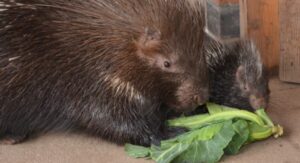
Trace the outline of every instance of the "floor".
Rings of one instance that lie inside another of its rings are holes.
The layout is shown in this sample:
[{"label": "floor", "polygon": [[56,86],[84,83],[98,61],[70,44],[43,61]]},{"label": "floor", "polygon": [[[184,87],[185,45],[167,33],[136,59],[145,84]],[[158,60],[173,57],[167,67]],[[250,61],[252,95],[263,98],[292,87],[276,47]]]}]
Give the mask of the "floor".
[{"label": "floor", "polygon": [[[26,142],[21,144],[12,146],[0,145],[0,163],[127,163],[149,163],[152,161],[138,160],[127,157],[122,146],[118,146],[106,142],[96,138],[78,134],[61,134],[59,135],[46,135]],[[300,85],[282,83],[277,79],[273,79],[270,84],[272,92],[270,106],[268,112],[274,121],[284,126],[285,132],[284,136],[276,140],[272,138],[268,140],[255,143],[247,146],[236,156],[225,157],[221,162],[226,163],[300,163]]]}]

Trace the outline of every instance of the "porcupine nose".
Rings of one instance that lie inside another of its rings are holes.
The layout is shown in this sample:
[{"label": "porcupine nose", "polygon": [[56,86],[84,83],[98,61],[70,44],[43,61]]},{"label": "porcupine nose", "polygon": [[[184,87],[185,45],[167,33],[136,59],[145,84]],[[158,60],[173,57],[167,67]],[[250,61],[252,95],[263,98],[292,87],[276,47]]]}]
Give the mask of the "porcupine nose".
[{"label": "porcupine nose", "polygon": [[257,110],[258,109],[264,108],[265,110],[267,107],[267,103],[264,97],[260,97],[252,95],[251,97],[250,95],[250,103],[253,108]]},{"label": "porcupine nose", "polygon": [[193,98],[193,102],[194,100],[195,104],[199,106],[200,105],[201,105],[205,104],[208,100],[208,94],[204,93],[206,94],[199,95],[195,95]]}]

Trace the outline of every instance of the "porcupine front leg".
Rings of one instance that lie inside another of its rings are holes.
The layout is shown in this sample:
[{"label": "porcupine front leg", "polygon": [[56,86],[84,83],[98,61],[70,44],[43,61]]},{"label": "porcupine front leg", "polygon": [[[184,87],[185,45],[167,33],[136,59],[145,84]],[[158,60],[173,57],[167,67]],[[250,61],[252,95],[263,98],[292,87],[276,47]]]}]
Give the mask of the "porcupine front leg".
[{"label": "porcupine front leg", "polygon": [[29,137],[25,134],[18,134],[8,133],[4,133],[0,135],[0,144],[11,145],[18,144],[26,140]]},{"label": "porcupine front leg", "polygon": [[103,110],[99,110],[97,113],[87,112],[84,114],[85,118],[90,120],[81,121],[81,126],[85,128],[88,132],[94,135],[99,136],[107,140],[114,142],[118,144],[122,144],[129,143],[141,145],[148,146],[152,144],[159,144],[161,140],[170,138],[175,136],[186,131],[186,130],[182,128],[178,128],[168,127],[165,124],[165,118],[160,110],[152,111],[138,112],[139,109],[135,109],[131,108],[131,112],[117,112],[123,109],[118,109],[118,111],[112,112],[103,112]]}]

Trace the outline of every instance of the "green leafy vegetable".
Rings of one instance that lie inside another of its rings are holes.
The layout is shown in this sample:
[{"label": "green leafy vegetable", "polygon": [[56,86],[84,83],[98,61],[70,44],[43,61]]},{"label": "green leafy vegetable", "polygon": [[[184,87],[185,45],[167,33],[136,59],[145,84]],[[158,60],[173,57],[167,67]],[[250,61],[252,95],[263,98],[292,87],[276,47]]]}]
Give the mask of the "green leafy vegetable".
[{"label": "green leafy vegetable", "polygon": [[130,144],[126,144],[125,147],[125,151],[127,151],[127,154],[132,157],[137,158],[143,158],[148,157],[150,156],[150,152],[151,150],[149,148],[141,146],[134,145]]},{"label": "green leafy vegetable", "polygon": [[187,132],[172,139],[161,141],[161,148],[168,148],[169,146],[179,142],[182,143],[191,143],[195,140],[208,140],[212,139],[214,135],[220,131],[223,125],[224,124],[212,124],[214,125],[207,126],[200,129],[195,130]]},{"label": "green leafy vegetable", "polygon": [[263,120],[266,124],[266,125],[270,126],[274,126],[274,124],[270,118],[269,118],[264,110],[265,109],[258,109],[256,112],[257,115],[263,119]]},{"label": "green leafy vegetable", "polygon": [[225,153],[228,154],[237,154],[241,147],[247,142],[249,138],[249,134],[250,132],[248,128],[248,123],[244,120],[239,120],[232,125],[235,132],[235,134],[233,138],[234,141],[231,141],[227,147],[226,146]]},{"label": "green leafy vegetable", "polygon": [[187,117],[183,117],[168,121],[168,125],[171,126],[185,127],[190,129],[190,131],[171,139],[161,141],[160,147],[152,145],[150,148],[126,144],[125,149],[129,156],[137,158],[150,158],[154,160],[158,163],[185,163],[183,162],[192,163],[211,163],[218,162],[224,154],[237,154],[242,147],[249,143],[267,138],[273,135],[276,138],[283,134],[283,129],[280,125],[275,125],[262,108],[255,112],[255,113],[210,103],[208,103],[207,106],[209,113],[205,114]]},{"label": "green leafy vegetable", "polygon": [[175,157],[185,151],[189,148],[191,144],[183,143],[177,143],[169,147],[171,148],[164,149],[154,146],[152,146],[151,150],[152,148],[151,158],[157,162],[158,163],[168,163],[172,161]]},{"label": "green leafy vegetable", "polygon": [[[239,109],[233,110],[234,109],[230,110],[225,110],[221,112],[217,111],[213,111],[213,113],[208,116],[199,115],[188,117],[185,118],[185,121],[181,120],[177,122],[177,119],[171,120],[168,121],[168,125],[178,127],[185,127],[191,129],[201,128],[201,127],[220,122],[233,119],[234,118],[238,118],[247,120],[252,121],[262,126],[266,125],[265,124],[262,118],[251,112],[243,110],[237,110]],[[210,111],[211,109],[210,113],[217,105],[215,104],[208,104],[207,106]]]},{"label": "green leafy vegetable", "polygon": [[174,163],[181,163],[185,162],[192,163],[197,163],[201,162],[206,163],[213,163],[219,160],[222,156],[224,154],[223,149],[228,145],[235,133],[234,132],[232,128],[232,121],[228,121],[223,124],[222,128],[219,132],[215,134],[213,138],[209,140],[203,140],[199,139],[194,141],[188,149],[174,160]]}]

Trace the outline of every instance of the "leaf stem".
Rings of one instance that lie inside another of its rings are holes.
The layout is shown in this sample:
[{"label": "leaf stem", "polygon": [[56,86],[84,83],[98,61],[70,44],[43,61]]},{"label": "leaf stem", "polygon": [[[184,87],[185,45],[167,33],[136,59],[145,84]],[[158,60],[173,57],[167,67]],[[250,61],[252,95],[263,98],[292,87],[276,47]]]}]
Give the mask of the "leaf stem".
[{"label": "leaf stem", "polygon": [[265,123],[270,126],[274,126],[274,124],[270,118],[266,113],[264,109],[259,109],[254,112],[258,115],[258,116],[262,118]]},{"label": "leaf stem", "polygon": [[191,129],[200,128],[206,125],[210,124],[224,121],[229,120],[235,118],[240,118],[248,120],[256,123],[261,126],[264,126],[265,124],[263,120],[260,117],[253,113],[247,111],[241,110],[231,110],[229,111],[216,113],[207,117],[201,117],[201,114],[199,118],[200,119],[194,118],[198,116],[192,116],[192,120],[188,118],[190,118],[191,117],[186,117],[186,119],[184,123],[181,122],[183,121],[177,121],[176,119],[168,121],[168,125],[173,126],[179,126],[189,128]]}]

